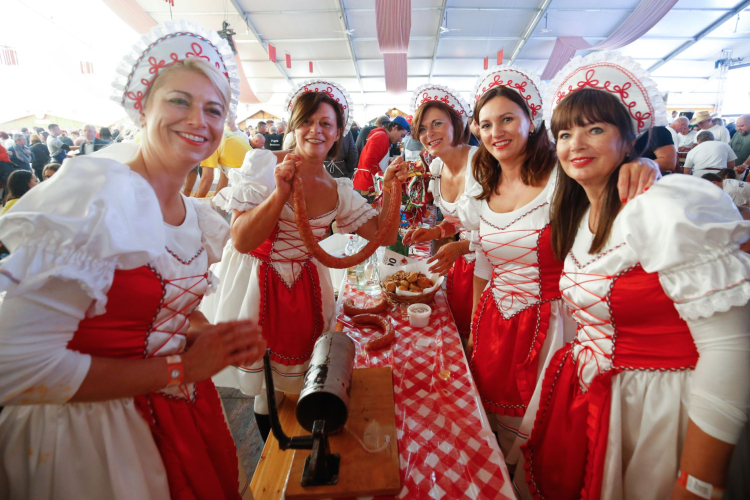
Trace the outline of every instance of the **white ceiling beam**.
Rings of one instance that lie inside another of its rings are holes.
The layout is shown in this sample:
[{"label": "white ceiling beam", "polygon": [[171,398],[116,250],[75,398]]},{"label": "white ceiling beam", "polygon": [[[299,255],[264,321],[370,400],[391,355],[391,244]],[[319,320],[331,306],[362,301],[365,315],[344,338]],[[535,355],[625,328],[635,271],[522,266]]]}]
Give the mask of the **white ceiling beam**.
[{"label": "white ceiling beam", "polygon": [[[264,39],[265,42],[270,42],[273,44],[290,43],[341,42],[346,42],[347,38],[288,38],[282,39]],[[471,36],[441,36],[440,40],[471,41],[514,41],[523,40],[523,37],[493,37]],[[695,37],[685,36],[670,36],[656,35],[654,36],[643,36],[638,40],[684,40],[688,41],[695,40]],[[750,39],[750,33],[742,36],[728,37],[712,36],[705,36],[701,39],[719,41],[737,41]],[[377,41],[377,37],[352,37],[350,42],[370,42]],[[529,40],[538,40],[553,41],[558,38],[555,36],[531,36]],[[416,37],[411,37],[409,41],[419,40],[423,41],[436,39],[436,36],[418,36]],[[235,39],[235,44],[248,44],[259,43],[257,40]],[[586,40],[603,40],[607,38],[603,36],[585,36]]]},{"label": "white ceiling beam", "polygon": [[353,46],[346,16],[346,10],[342,0],[338,0],[339,6],[339,17],[343,27],[347,42],[347,47],[353,64],[360,89],[360,93],[364,93],[361,77],[355,52]]},{"label": "white ceiling beam", "polygon": [[513,64],[533,32],[547,10],[552,0],[543,0],[538,11],[527,28],[520,42],[516,48],[510,59],[509,64]]},{"label": "white ceiling beam", "polygon": [[440,37],[443,20],[445,15],[447,0],[442,0],[440,15],[438,21],[437,31],[435,37],[435,41],[433,50],[431,66],[430,67],[429,78],[428,82],[431,83],[432,81],[435,66],[436,62],[439,45],[441,37]]},{"label": "white ceiling beam", "polygon": [[[247,27],[262,46],[263,44],[265,49],[268,53],[267,41],[263,39],[259,32],[249,18],[246,12],[244,12],[238,0],[231,0],[234,7],[245,22]],[[276,65],[277,69],[290,85],[294,85],[293,84],[285,69],[277,58]]]},{"label": "white ceiling beam", "polygon": [[[530,7],[446,7],[444,11],[459,12],[538,12],[540,8]],[[262,10],[246,11],[250,14],[269,15],[307,14],[326,13],[339,13],[339,8],[322,8],[319,9]],[[551,7],[546,10],[552,12],[631,12],[634,8],[615,7],[587,8],[565,7],[559,8]],[[670,11],[693,12],[722,12],[729,11],[732,9],[717,7],[688,7],[684,8],[676,7]],[[202,12],[180,12],[180,15],[226,15],[225,11],[204,11]],[[364,13],[375,12],[375,8],[351,8],[345,10],[350,13]],[[442,7],[413,7],[411,11],[440,11]],[[147,12],[147,14],[166,15],[167,11]]]},{"label": "white ceiling beam", "polygon": [[697,35],[662,59],[657,63],[650,67],[648,71],[652,72],[661,67],[668,62],[672,60],[704,38],[708,38],[708,35],[717,29],[723,24],[750,6],[750,0],[745,0],[737,5],[730,11],[711,24]]}]

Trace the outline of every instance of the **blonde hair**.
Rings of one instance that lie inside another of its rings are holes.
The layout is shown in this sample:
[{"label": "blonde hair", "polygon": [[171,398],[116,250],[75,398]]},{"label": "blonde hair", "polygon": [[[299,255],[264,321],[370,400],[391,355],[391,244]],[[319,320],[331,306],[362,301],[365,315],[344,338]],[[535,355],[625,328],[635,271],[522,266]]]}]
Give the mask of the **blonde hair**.
[{"label": "blonde hair", "polygon": [[150,94],[158,89],[164,80],[163,76],[181,69],[191,71],[202,75],[208,78],[221,97],[226,114],[225,118],[230,114],[229,106],[231,98],[231,89],[227,78],[216,68],[209,63],[199,58],[189,58],[177,62],[166,68],[159,73],[147,91],[143,99],[143,106],[146,107]]}]

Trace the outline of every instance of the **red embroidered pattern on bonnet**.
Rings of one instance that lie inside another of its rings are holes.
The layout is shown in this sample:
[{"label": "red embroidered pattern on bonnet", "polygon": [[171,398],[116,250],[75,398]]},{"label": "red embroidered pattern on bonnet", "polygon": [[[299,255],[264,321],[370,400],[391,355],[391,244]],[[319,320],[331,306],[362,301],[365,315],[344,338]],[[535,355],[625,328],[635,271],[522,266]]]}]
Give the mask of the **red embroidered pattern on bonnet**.
[{"label": "red embroidered pattern on bonnet", "polygon": [[[143,114],[143,99],[161,70],[173,65],[181,60],[177,53],[171,52],[168,57],[172,60],[169,63],[164,60],[158,60],[153,56],[148,57],[148,73],[154,75],[150,80],[143,78],[140,83],[146,88],[144,90],[132,91],[127,91],[123,93],[122,105],[124,105],[126,97],[134,101],[133,108]],[[142,60],[150,50],[158,44],[167,39],[185,35],[195,37],[207,43],[217,50],[209,40],[192,33],[180,32],[165,36],[154,42],[146,49],[136,62],[128,78],[126,89],[130,87],[130,83],[134,74]],[[185,59],[192,57],[196,57],[211,63],[210,57],[203,54],[203,48],[198,42],[193,42],[191,45],[192,52],[185,52]],[[217,69],[230,79],[225,67],[223,72],[222,67],[218,61],[214,63]]]},{"label": "red embroidered pattern on bonnet", "polygon": [[[477,96],[477,101],[488,90],[498,86],[505,86],[515,90],[524,98],[531,112],[532,119],[534,119],[542,107],[541,103],[537,104],[532,101],[533,97],[530,91],[526,88],[529,83],[533,86],[538,96],[539,95],[539,91],[533,83],[528,80],[516,83],[511,78],[506,81],[502,79],[500,74],[496,74],[492,82],[489,83],[486,87],[482,87]],[[524,74],[517,72],[522,78],[525,78]]]},{"label": "red embroidered pattern on bonnet", "polygon": [[[589,87],[599,90],[605,90],[611,93],[617,94],[628,111],[632,119],[636,121],[638,132],[645,128],[645,122],[653,117],[653,108],[648,98],[648,93],[637,78],[620,66],[608,63],[599,63],[581,68],[575,74],[570,76],[561,84],[556,93],[555,106],[566,96],[574,91],[583,89]],[[608,80],[600,85],[600,79],[595,79],[596,67],[611,67],[624,73],[631,81],[626,82],[622,85],[614,84]],[[639,111],[633,112],[633,108],[639,104],[636,100],[628,101],[630,97],[629,91],[634,84],[641,91],[644,101],[648,107],[649,111],[645,113]],[[585,80],[576,83],[576,88],[569,84],[567,90],[563,89],[567,81],[586,68],[591,68],[586,71]]]},{"label": "red embroidered pattern on bonnet", "polygon": [[456,109],[456,104],[452,103],[448,96],[450,96],[454,99],[455,103],[460,102],[453,95],[441,89],[434,89],[446,93],[441,97],[438,95],[431,96],[427,90],[426,90],[421,94],[422,100],[417,102],[419,107],[426,102],[437,101],[443,102],[448,105],[459,113],[460,116],[466,114],[463,108]]},{"label": "red embroidered pattern on bonnet", "polygon": [[[315,82],[306,85],[297,92],[297,94],[306,92],[321,92],[327,95],[333,99],[341,106],[342,110],[346,111],[348,107],[346,104],[342,104],[340,98],[337,98],[333,92],[333,88],[329,86],[328,82]],[[310,85],[322,83],[328,86],[323,90],[318,87],[310,88]],[[298,95],[296,95],[290,100],[289,104],[288,109],[292,110],[291,109]]]}]

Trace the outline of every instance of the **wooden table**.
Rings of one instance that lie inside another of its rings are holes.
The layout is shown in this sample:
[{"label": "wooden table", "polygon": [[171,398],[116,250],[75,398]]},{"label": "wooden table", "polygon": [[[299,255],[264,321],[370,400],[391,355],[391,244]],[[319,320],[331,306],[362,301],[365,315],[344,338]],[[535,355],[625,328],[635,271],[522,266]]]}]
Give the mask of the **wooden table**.
[{"label": "wooden table", "polygon": [[[456,327],[443,292],[439,290],[431,306],[433,310],[429,326],[422,328],[412,328],[404,317],[405,309],[395,308],[388,314],[397,331],[397,338],[389,348],[369,354],[363,346],[373,334],[372,330],[361,330],[350,325],[347,317],[340,313],[338,319],[357,347],[355,367],[392,366],[399,454],[403,488],[399,495],[391,498],[450,500],[469,499],[515,499],[503,456],[491,431],[474,384]],[[273,440],[269,438],[251,483],[256,500],[281,499],[292,455],[270,461]],[[290,398],[281,403],[285,413],[282,423],[290,436],[297,422],[292,412],[295,398]],[[358,301],[369,300],[348,283],[339,299],[339,312],[341,301],[351,297]]]}]

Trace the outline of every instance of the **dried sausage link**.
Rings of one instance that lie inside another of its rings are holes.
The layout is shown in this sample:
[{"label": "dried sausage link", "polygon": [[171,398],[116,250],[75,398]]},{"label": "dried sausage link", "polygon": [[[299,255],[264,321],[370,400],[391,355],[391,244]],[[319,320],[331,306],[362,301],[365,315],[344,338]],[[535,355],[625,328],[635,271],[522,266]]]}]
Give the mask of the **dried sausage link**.
[{"label": "dried sausage link", "polygon": [[303,187],[303,183],[299,176],[295,176],[293,182],[293,195],[292,199],[294,208],[297,226],[302,242],[313,257],[317,259],[324,266],[335,269],[343,269],[355,266],[368,258],[380,247],[382,243],[400,222],[400,207],[402,195],[402,186],[396,179],[392,183],[392,192],[385,222],[379,229],[371,240],[358,253],[344,257],[334,257],[321,248],[310,226]]},{"label": "dried sausage link", "polygon": [[370,325],[380,327],[384,333],[379,337],[367,342],[365,347],[369,351],[381,349],[391,344],[395,338],[395,329],[387,318],[374,314],[361,314],[351,318],[353,323],[358,326]]},{"label": "dried sausage link", "polygon": [[388,308],[388,304],[385,299],[381,299],[373,305],[369,307],[356,307],[354,304],[353,299],[350,298],[345,301],[343,305],[343,310],[346,315],[350,317],[363,314],[379,314],[385,312]]}]

